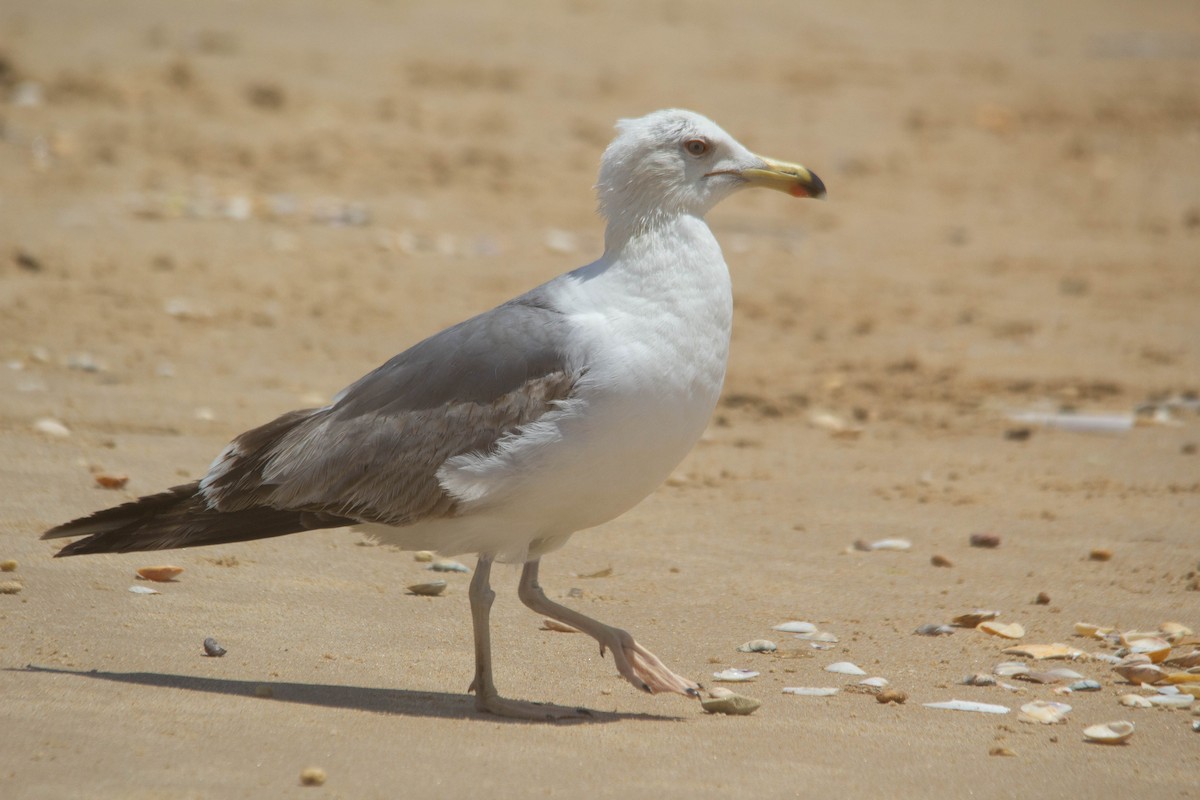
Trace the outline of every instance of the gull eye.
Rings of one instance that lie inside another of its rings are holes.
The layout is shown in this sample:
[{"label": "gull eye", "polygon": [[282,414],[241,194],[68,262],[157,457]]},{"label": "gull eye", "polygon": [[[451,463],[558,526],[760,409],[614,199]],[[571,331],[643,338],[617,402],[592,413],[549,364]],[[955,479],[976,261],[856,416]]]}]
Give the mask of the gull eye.
[{"label": "gull eye", "polygon": [[697,138],[689,140],[684,143],[684,148],[691,156],[699,157],[708,153],[710,149],[710,145],[706,140]]}]

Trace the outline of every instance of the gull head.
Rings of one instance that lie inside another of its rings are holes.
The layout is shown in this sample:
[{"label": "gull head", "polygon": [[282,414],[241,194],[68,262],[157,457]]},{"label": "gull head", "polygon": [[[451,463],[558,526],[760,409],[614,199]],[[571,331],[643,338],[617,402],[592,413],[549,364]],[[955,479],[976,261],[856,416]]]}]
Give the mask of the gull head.
[{"label": "gull head", "polygon": [[687,110],[669,109],[618,122],[618,135],[603,154],[597,186],[600,212],[611,224],[638,229],[652,226],[656,220],[686,214],[702,217],[717,203],[740,188],[759,186],[780,190],[797,197],[824,198],[826,189],[820,178],[803,166],[755,155],[708,118]]}]

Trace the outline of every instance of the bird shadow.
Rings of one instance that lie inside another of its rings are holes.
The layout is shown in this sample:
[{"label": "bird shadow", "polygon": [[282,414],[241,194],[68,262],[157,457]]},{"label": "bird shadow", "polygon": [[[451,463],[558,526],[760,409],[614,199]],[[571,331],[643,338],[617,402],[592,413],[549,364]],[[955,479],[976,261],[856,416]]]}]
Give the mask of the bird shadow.
[{"label": "bird shadow", "polygon": [[[3,671],[74,676],[112,682],[261,699],[265,701],[286,702],[321,707],[347,709],[395,715],[524,724],[543,724],[536,721],[500,717],[476,710],[471,696],[448,693],[326,684],[274,681],[253,681],[148,672],[109,672],[97,670],[73,670],[28,664],[23,668],[9,667]],[[550,704],[537,704],[549,714],[583,710],[587,716],[552,720],[556,724],[593,724],[623,721],[668,722],[683,721],[684,717],[638,713],[607,712]]]}]

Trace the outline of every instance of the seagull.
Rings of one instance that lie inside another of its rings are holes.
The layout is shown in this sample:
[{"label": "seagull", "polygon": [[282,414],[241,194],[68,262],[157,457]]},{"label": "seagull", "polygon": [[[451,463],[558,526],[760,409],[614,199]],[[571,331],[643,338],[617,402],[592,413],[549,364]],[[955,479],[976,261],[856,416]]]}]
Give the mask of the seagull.
[{"label": "seagull", "polygon": [[476,668],[470,688],[478,711],[533,721],[586,716],[588,711],[504,698],[494,685],[489,616],[494,597],[489,575],[494,561],[521,563],[518,598],[535,612],[585,632],[612,654],[618,673],[640,691],[699,697],[698,684],[673,672],[628,633],[549,600],[539,583],[539,561],[578,532],[614,519],[656,490],[700,438],[715,407],[726,371],[732,319],[731,279],[719,245],[703,217],[715,204],[744,187],[767,187],[801,198],[824,198],[824,183],[805,167],[755,155],[709,119],[694,112],[669,108],[617,123],[617,135],[603,154],[596,188],[606,236],[600,258],[418,343],[345,388],[324,407],[292,411],[232,439],[200,479],[53,527],[42,538],[78,537],[56,556],[142,551],[224,544],[349,525],[378,541],[407,550],[433,550],[447,556],[475,553],[478,558],[469,589]]}]

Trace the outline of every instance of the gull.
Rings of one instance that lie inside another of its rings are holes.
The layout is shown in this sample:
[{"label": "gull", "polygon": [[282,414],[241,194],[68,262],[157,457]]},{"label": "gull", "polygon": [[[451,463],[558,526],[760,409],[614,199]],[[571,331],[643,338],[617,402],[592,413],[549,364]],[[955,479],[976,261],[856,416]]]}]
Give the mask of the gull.
[{"label": "gull", "polygon": [[504,698],[494,686],[490,637],[491,567],[496,560],[523,564],[517,595],[531,610],[593,636],[627,682],[648,693],[671,692],[698,698],[698,684],[673,672],[628,633],[549,600],[539,583],[539,561],[575,534],[618,517],[655,490],[693,447],[708,423],[724,380],[732,323],[731,279],[723,255],[704,217],[717,203],[744,187],[768,187],[799,197],[824,197],[826,188],[816,174],[801,166],[755,155],[706,117],[688,110],[668,109],[617,123],[618,134],[603,154],[596,189],[606,228],[601,258],[417,343],[344,389],[325,407],[292,411],[238,436],[217,456],[203,478],[51,528],[42,538],[84,537],[64,546],[56,556],[167,549],[230,543],[349,525],[378,541],[404,549],[479,556],[469,589],[475,656],[473,691],[478,711],[531,720],[572,718],[589,712]]}]

